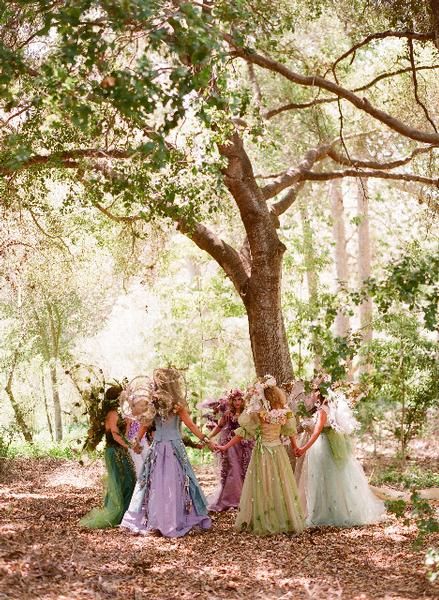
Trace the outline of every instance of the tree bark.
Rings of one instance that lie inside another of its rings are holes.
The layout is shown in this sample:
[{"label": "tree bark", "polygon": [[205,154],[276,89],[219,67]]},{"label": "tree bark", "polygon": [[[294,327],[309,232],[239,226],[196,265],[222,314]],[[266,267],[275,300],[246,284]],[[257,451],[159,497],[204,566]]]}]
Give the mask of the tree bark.
[{"label": "tree bark", "polygon": [[45,383],[44,371],[44,367],[42,367],[41,374],[41,387],[43,398],[45,410],[49,433],[50,433],[50,437],[52,442],[54,441],[54,437],[52,425],[50,417],[49,409],[48,405],[46,388]]},{"label": "tree bark", "polygon": [[288,381],[293,377],[293,371],[285,329],[281,304],[281,279],[282,259],[284,247],[279,243],[278,254],[265,264],[265,268],[259,267],[251,276],[244,302],[247,311],[250,339],[256,373],[259,377],[269,374],[273,375],[279,383]]},{"label": "tree bark", "polygon": [[[334,180],[330,185],[329,191],[332,221],[332,226],[334,245],[334,258],[336,271],[337,287],[338,294],[342,289],[348,285],[349,277],[349,270],[345,224],[343,198],[341,180]],[[350,320],[348,315],[339,310],[335,320],[335,334],[339,337],[346,337],[350,329]]]},{"label": "tree bark", "polygon": [[280,223],[277,216],[271,213],[255,179],[251,163],[239,136],[236,131],[227,143],[219,147],[221,153],[227,160],[227,166],[224,171],[225,183],[236,203],[246,232],[245,255],[236,253],[218,256],[217,247],[213,246],[209,252],[226,271],[231,278],[243,301],[247,312],[251,345],[257,377],[272,374],[279,383],[292,379],[293,371],[282,311],[281,300],[282,261],[285,247],[279,239],[276,229]]},{"label": "tree bark", "polygon": [[59,389],[57,373],[57,364],[54,360],[49,366],[52,388],[52,394],[54,410],[55,439],[57,442],[61,441],[63,436],[62,425],[62,418],[61,405],[59,393]]},{"label": "tree bark", "polygon": [[12,406],[17,424],[26,442],[33,444],[33,435],[31,430],[27,424],[22,410],[15,397],[12,389],[13,379],[18,353],[14,357],[13,361],[6,385],[5,390],[9,398],[11,405]]},{"label": "tree bark", "polygon": [[[371,253],[368,203],[369,205],[367,180],[359,179],[357,183],[357,215],[359,219],[358,230],[358,274],[360,288],[371,275]],[[371,297],[366,297],[364,301],[360,304],[359,311],[361,332],[363,342],[367,343],[371,341],[373,336],[372,317],[373,306]],[[366,361],[359,365],[359,373],[361,374],[369,371],[369,366]]]}]

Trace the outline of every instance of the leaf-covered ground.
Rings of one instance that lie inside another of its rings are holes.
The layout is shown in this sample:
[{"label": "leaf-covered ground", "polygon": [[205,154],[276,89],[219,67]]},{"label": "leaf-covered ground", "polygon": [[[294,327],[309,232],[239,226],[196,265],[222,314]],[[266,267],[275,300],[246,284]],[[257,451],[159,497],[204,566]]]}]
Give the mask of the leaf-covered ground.
[{"label": "leaf-covered ground", "polygon": [[[299,537],[282,535],[263,538],[235,533],[233,529],[234,513],[215,515],[212,531],[195,533],[178,540],[132,536],[120,530],[85,531],[78,526],[78,519],[92,507],[100,503],[102,467],[99,462],[82,467],[74,461],[47,459],[2,461],[0,497],[1,518],[0,527],[0,599],[88,600],[205,599],[341,599],[349,600],[434,598],[437,591],[425,578],[424,552],[414,551],[411,544],[416,535],[415,529],[392,517],[383,524],[345,530],[330,528],[309,530]],[[204,490],[210,491],[214,484],[214,470],[208,466],[197,468]]]}]

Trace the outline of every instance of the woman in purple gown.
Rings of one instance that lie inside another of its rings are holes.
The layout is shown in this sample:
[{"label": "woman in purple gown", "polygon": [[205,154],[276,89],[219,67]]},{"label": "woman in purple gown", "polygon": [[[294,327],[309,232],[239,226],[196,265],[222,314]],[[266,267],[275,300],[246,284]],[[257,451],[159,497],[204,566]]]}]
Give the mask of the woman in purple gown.
[{"label": "woman in purple gown", "polygon": [[[238,444],[232,447],[227,453],[223,453],[220,457],[220,479],[218,487],[208,499],[208,507],[210,511],[219,512],[239,507],[242,488],[254,444],[253,440],[243,440]],[[235,430],[239,427],[238,420],[244,406],[243,392],[238,389],[230,391],[227,395],[219,400],[217,405],[214,409],[215,415],[219,419],[216,426],[210,434],[210,439],[220,434],[219,445],[226,445],[234,436]]]},{"label": "woman in purple gown", "polygon": [[208,444],[209,440],[193,422],[188,413],[180,386],[180,374],[174,369],[156,369],[153,376],[155,387],[151,403],[150,422],[141,427],[137,435],[138,439],[142,438],[147,427],[153,421],[155,428],[153,441],[147,452],[129,507],[124,516],[121,525],[135,533],[162,535],[168,537],[180,537],[189,532],[192,528],[209,529],[212,523],[207,513],[206,500],[188,459],[182,439],[180,429],[182,421],[203,443]]}]

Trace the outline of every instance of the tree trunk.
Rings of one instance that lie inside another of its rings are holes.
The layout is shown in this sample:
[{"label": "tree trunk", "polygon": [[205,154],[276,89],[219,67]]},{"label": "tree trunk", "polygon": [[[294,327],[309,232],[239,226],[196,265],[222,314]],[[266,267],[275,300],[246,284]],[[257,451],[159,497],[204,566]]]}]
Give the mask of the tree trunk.
[{"label": "tree trunk", "polygon": [[53,431],[48,404],[47,397],[46,387],[45,384],[44,367],[42,367],[41,372],[41,386],[44,404],[49,433],[50,433],[50,437],[52,442],[54,441],[54,436]]},{"label": "tree trunk", "polygon": [[284,322],[281,303],[281,280],[282,258],[285,247],[279,242],[278,253],[271,261],[267,261],[263,268],[253,269],[249,282],[247,293],[243,299],[247,313],[252,352],[257,376],[260,377],[269,374],[273,375],[279,383],[289,381],[293,375],[293,371]]},{"label": "tree trunk", "polygon": [[[318,309],[318,275],[316,269],[316,256],[313,232],[309,220],[309,216],[306,204],[302,200],[299,204],[299,210],[301,218],[303,234],[303,250],[306,276],[308,291],[308,301],[313,315],[317,317]],[[313,332],[312,340],[312,344],[314,352],[314,368],[318,371],[321,367],[321,349],[319,339],[317,335]]]},{"label": "tree trunk", "polygon": [[13,376],[17,357],[14,357],[13,365],[12,365],[5,388],[5,390],[8,396],[15,415],[16,422],[26,442],[33,444],[33,435],[31,430],[28,426],[20,406],[16,400],[12,390]]},{"label": "tree trunk", "polygon": [[[358,230],[358,272],[359,284],[360,288],[371,275],[371,252],[369,226],[368,195],[367,181],[359,178],[357,188],[357,214],[359,219]],[[373,336],[372,321],[372,300],[368,296],[360,305],[359,310],[360,324],[363,342],[367,343],[371,341]],[[370,371],[367,360],[358,366],[360,374]]]},{"label": "tree trunk", "polygon": [[285,247],[280,241],[276,230],[279,225],[279,220],[275,213],[271,212],[255,179],[251,163],[239,134],[235,132],[225,144],[219,146],[220,153],[227,159],[227,166],[224,170],[225,183],[235,201],[245,229],[246,236],[240,252],[236,250],[201,224],[189,228],[185,223],[179,222],[179,229],[187,235],[203,250],[208,252],[218,263],[233,283],[246,308],[248,319],[251,345],[257,377],[272,374],[279,383],[292,379],[293,371],[281,306],[281,284],[282,262]]},{"label": "tree trunk", "polygon": [[[332,226],[334,245],[334,254],[337,284],[337,293],[347,286],[349,281],[349,270],[346,235],[344,215],[344,210],[341,180],[334,180],[330,185],[329,191],[332,221]],[[335,334],[339,337],[346,337],[350,329],[350,320],[348,315],[339,310],[335,320]]]},{"label": "tree trunk", "polygon": [[57,365],[56,361],[52,361],[49,366],[52,388],[52,394],[54,411],[55,439],[57,442],[62,440],[63,435],[62,426],[62,416],[57,373]]}]

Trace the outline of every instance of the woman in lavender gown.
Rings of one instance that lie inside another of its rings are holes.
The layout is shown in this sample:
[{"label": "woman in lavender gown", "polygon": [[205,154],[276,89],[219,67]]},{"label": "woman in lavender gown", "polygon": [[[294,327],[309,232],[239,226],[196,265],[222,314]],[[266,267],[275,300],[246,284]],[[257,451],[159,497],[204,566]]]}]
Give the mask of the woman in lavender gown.
[{"label": "woman in lavender gown", "polygon": [[[162,535],[166,537],[179,537],[185,535],[193,528],[210,529],[211,521],[207,513],[207,503],[188,459],[182,439],[180,429],[181,421],[204,443],[208,444],[209,440],[193,422],[187,411],[186,404],[181,391],[180,381],[181,377],[176,369],[156,369],[153,376],[155,387],[151,404],[151,416],[155,426],[154,440],[147,451],[146,457],[133,494],[130,505],[122,520],[121,526],[137,533]],[[149,423],[139,429],[138,440],[142,437]]]},{"label": "woman in lavender gown", "polygon": [[[228,452],[220,455],[220,479],[218,487],[208,499],[208,507],[210,511],[219,512],[238,507],[240,500],[243,483],[251,457],[254,441],[242,439],[240,443],[232,447]],[[244,396],[242,390],[234,389],[218,401],[214,415],[219,419],[216,426],[210,434],[211,439],[220,433],[219,445],[226,445],[234,436],[234,432],[239,426],[238,419],[244,407]]]}]

